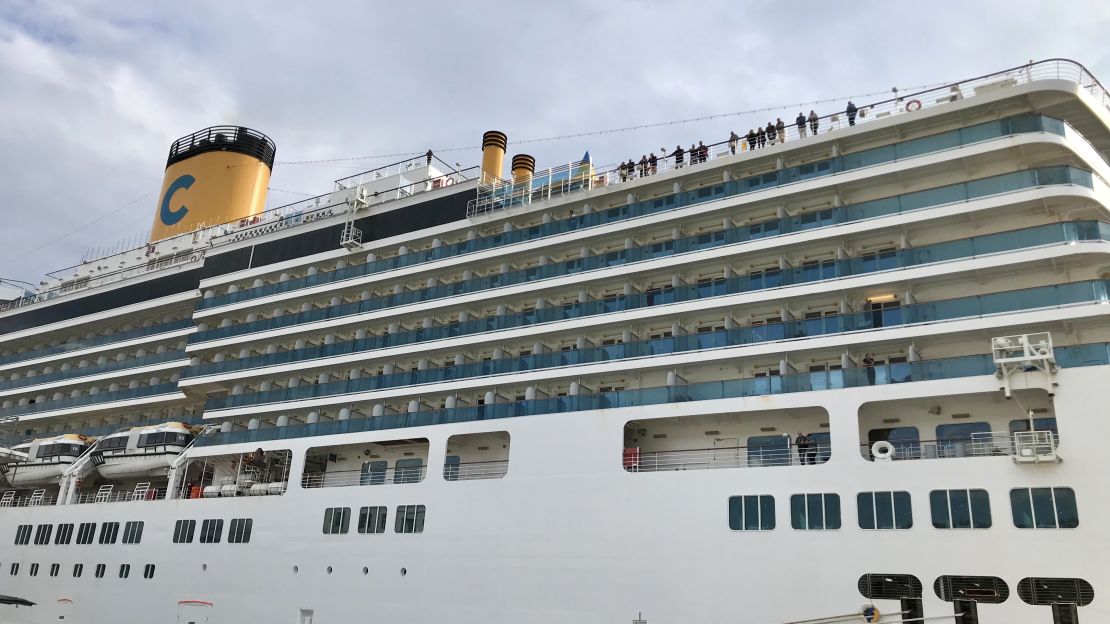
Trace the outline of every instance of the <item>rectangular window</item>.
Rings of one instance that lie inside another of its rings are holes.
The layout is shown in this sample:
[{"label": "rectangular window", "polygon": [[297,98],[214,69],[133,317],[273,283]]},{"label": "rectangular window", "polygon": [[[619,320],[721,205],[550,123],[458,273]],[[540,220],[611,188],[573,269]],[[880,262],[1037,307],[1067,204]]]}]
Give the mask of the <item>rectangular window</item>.
[{"label": "rectangular window", "polygon": [[10,575],[15,577],[18,573],[19,569],[19,563],[12,563],[10,566]]},{"label": "rectangular window", "polygon": [[106,570],[106,565],[102,563],[101,564],[97,564],[94,573],[95,577],[99,579],[104,577]]},{"label": "rectangular window", "polygon": [[207,519],[202,521],[200,539],[200,543],[220,543],[222,534],[223,523],[223,519]]},{"label": "rectangular window", "polygon": [[144,579],[151,579],[154,577],[155,569],[155,564],[146,564],[144,567],[144,571],[143,575]]},{"label": "rectangular window", "polygon": [[175,524],[173,539],[173,543],[193,543],[196,524],[196,520],[178,520]]},{"label": "rectangular window", "polygon": [[58,524],[58,529],[56,533],[55,540],[55,545],[69,545],[72,539],[74,524],[69,523]]},{"label": "rectangular window", "polygon": [[1074,492],[1072,488],[1017,488],[1010,491],[1014,525],[1019,528],[1076,528],[1078,524],[1078,517]]},{"label": "rectangular window", "polygon": [[124,579],[128,578],[130,570],[130,564],[121,564],[119,570],[119,575],[118,573],[119,578]]},{"label": "rectangular window", "polygon": [[896,492],[865,492],[857,494],[857,505],[859,528],[864,529],[875,529],[879,530],[898,529],[908,529],[912,527],[913,522],[910,496],[908,492],[894,491]]},{"label": "rectangular window", "polygon": [[33,577],[37,576],[39,569],[39,563],[31,563],[29,569],[29,575]]},{"label": "rectangular window", "polygon": [[53,524],[42,524],[37,526],[35,534],[34,543],[37,545],[45,545],[49,544],[53,529]]},{"label": "rectangular window", "polygon": [[729,528],[735,531],[765,531],[772,530],[776,527],[775,514],[775,501],[773,496],[767,495],[730,496],[728,503],[729,519]]},{"label": "rectangular window", "polygon": [[103,545],[116,543],[119,530],[119,522],[104,522],[101,526],[101,530],[98,542]]},{"label": "rectangular window", "polygon": [[249,543],[253,524],[253,519],[247,518],[240,518],[238,519],[232,519],[229,526],[228,539],[228,543]]},{"label": "rectangular window", "polygon": [[32,532],[33,526],[28,524],[26,525],[18,525],[14,543],[17,545],[25,545],[29,544]]},{"label": "rectangular window", "polygon": [[395,523],[395,533],[422,533],[424,527],[425,517],[425,505],[401,505],[397,507]]},{"label": "rectangular window", "polygon": [[791,521],[793,529],[804,530],[833,530],[841,528],[841,511],[839,495],[834,493],[796,494],[791,496]]},{"label": "rectangular window", "polygon": [[323,525],[323,534],[343,534],[348,533],[349,529],[350,514],[351,512],[350,508],[340,507],[334,507],[325,509]]},{"label": "rectangular window", "polygon": [[992,524],[988,493],[980,488],[970,490],[935,490],[930,493],[930,501],[932,516],[932,523],[935,528],[948,529],[989,528]]},{"label": "rectangular window", "polygon": [[384,533],[387,515],[387,508],[383,506],[374,506],[370,507],[361,507],[357,529],[359,534],[379,534]]},{"label": "rectangular window", "polygon": [[137,544],[141,542],[144,525],[144,521],[130,521],[125,524],[123,538],[123,543],[128,544]]},{"label": "rectangular window", "polygon": [[78,528],[76,544],[92,544],[97,524],[89,522],[90,523],[81,523]]},{"label": "rectangular window", "polygon": [[52,577],[57,577],[60,571],[60,564],[56,563],[51,564],[49,574]]},{"label": "rectangular window", "polygon": [[74,564],[73,569],[72,576],[75,578],[80,578],[83,573],[83,564],[77,563],[79,564]]}]

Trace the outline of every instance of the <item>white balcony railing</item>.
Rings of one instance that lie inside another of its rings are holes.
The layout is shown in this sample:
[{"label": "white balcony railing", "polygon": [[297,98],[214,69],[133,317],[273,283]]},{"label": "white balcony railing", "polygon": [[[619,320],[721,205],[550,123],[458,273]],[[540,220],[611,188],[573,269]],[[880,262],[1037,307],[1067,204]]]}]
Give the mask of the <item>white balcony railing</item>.
[{"label": "white balcony railing", "polygon": [[427,470],[426,466],[391,468],[379,470],[366,470],[330,471],[304,474],[302,478],[302,488],[338,487],[417,483],[423,481]]},{"label": "white balcony railing", "polygon": [[752,447],[743,446],[644,452],[634,448],[625,449],[623,460],[624,468],[630,472],[645,472],[757,467],[811,465],[827,462],[830,456],[829,444],[819,443],[803,449],[796,446]]}]

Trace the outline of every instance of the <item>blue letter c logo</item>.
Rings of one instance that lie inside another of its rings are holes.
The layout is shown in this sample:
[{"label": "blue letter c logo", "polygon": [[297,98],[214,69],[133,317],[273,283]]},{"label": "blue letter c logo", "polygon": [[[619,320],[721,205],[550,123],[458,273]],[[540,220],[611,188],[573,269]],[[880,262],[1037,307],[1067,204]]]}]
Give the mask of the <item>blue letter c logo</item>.
[{"label": "blue letter c logo", "polygon": [[171,183],[166,192],[162,200],[160,211],[160,218],[163,223],[168,226],[172,226],[180,221],[184,218],[188,211],[187,207],[183,205],[175,211],[170,208],[170,202],[174,194],[179,190],[190,188],[195,181],[193,176],[186,174],[181,176]]}]

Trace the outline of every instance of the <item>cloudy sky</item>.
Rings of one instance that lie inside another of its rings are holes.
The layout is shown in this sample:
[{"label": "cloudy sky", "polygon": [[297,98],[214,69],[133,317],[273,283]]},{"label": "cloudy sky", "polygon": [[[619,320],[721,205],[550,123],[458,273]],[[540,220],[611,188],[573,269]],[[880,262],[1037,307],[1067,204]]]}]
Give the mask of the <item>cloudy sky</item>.
[{"label": "cloudy sky", "polygon": [[[538,143],[509,149],[534,154],[541,166],[578,159],[587,148],[597,163],[613,163],[666,145],[717,140],[778,115],[789,121],[801,107],[830,113],[841,104],[810,104],[855,96],[857,104],[882,91],[959,80],[1041,58],[1073,57],[1110,85],[1110,2],[1102,0],[1063,2],[1000,1],[856,2],[723,0],[719,2],[490,2],[256,1],[124,2],[0,0],[0,276],[37,282],[45,272],[76,264],[89,249],[107,247],[149,231],[170,141],[211,124],[247,125],[273,136],[279,146],[269,201],[272,207],[329,190],[332,180],[389,162],[374,159],[294,165],[280,162],[394,154],[477,145],[484,129],[501,129],[513,140],[555,136],[759,109],[775,110],[644,130]],[[450,162],[477,164],[478,150],[443,152]]]}]

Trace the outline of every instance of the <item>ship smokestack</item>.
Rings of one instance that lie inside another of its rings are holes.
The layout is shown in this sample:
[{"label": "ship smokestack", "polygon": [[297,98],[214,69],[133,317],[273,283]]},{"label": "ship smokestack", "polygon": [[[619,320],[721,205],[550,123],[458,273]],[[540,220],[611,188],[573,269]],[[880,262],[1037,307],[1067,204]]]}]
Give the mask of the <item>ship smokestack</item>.
[{"label": "ship smokestack", "polygon": [[481,182],[487,184],[502,179],[503,162],[507,146],[507,137],[504,133],[497,131],[488,131],[483,134],[482,145],[483,152],[481,172]]},{"label": "ship smokestack", "polygon": [[209,127],[179,139],[170,146],[162,188],[149,239],[151,243],[220,223],[250,218],[265,211],[268,184],[276,151],[275,143],[262,133],[244,127],[230,126]]},{"label": "ship smokestack", "polygon": [[511,163],[512,178],[514,183],[521,183],[529,181],[533,176],[535,168],[535,158],[526,154],[520,154],[513,156]]}]

